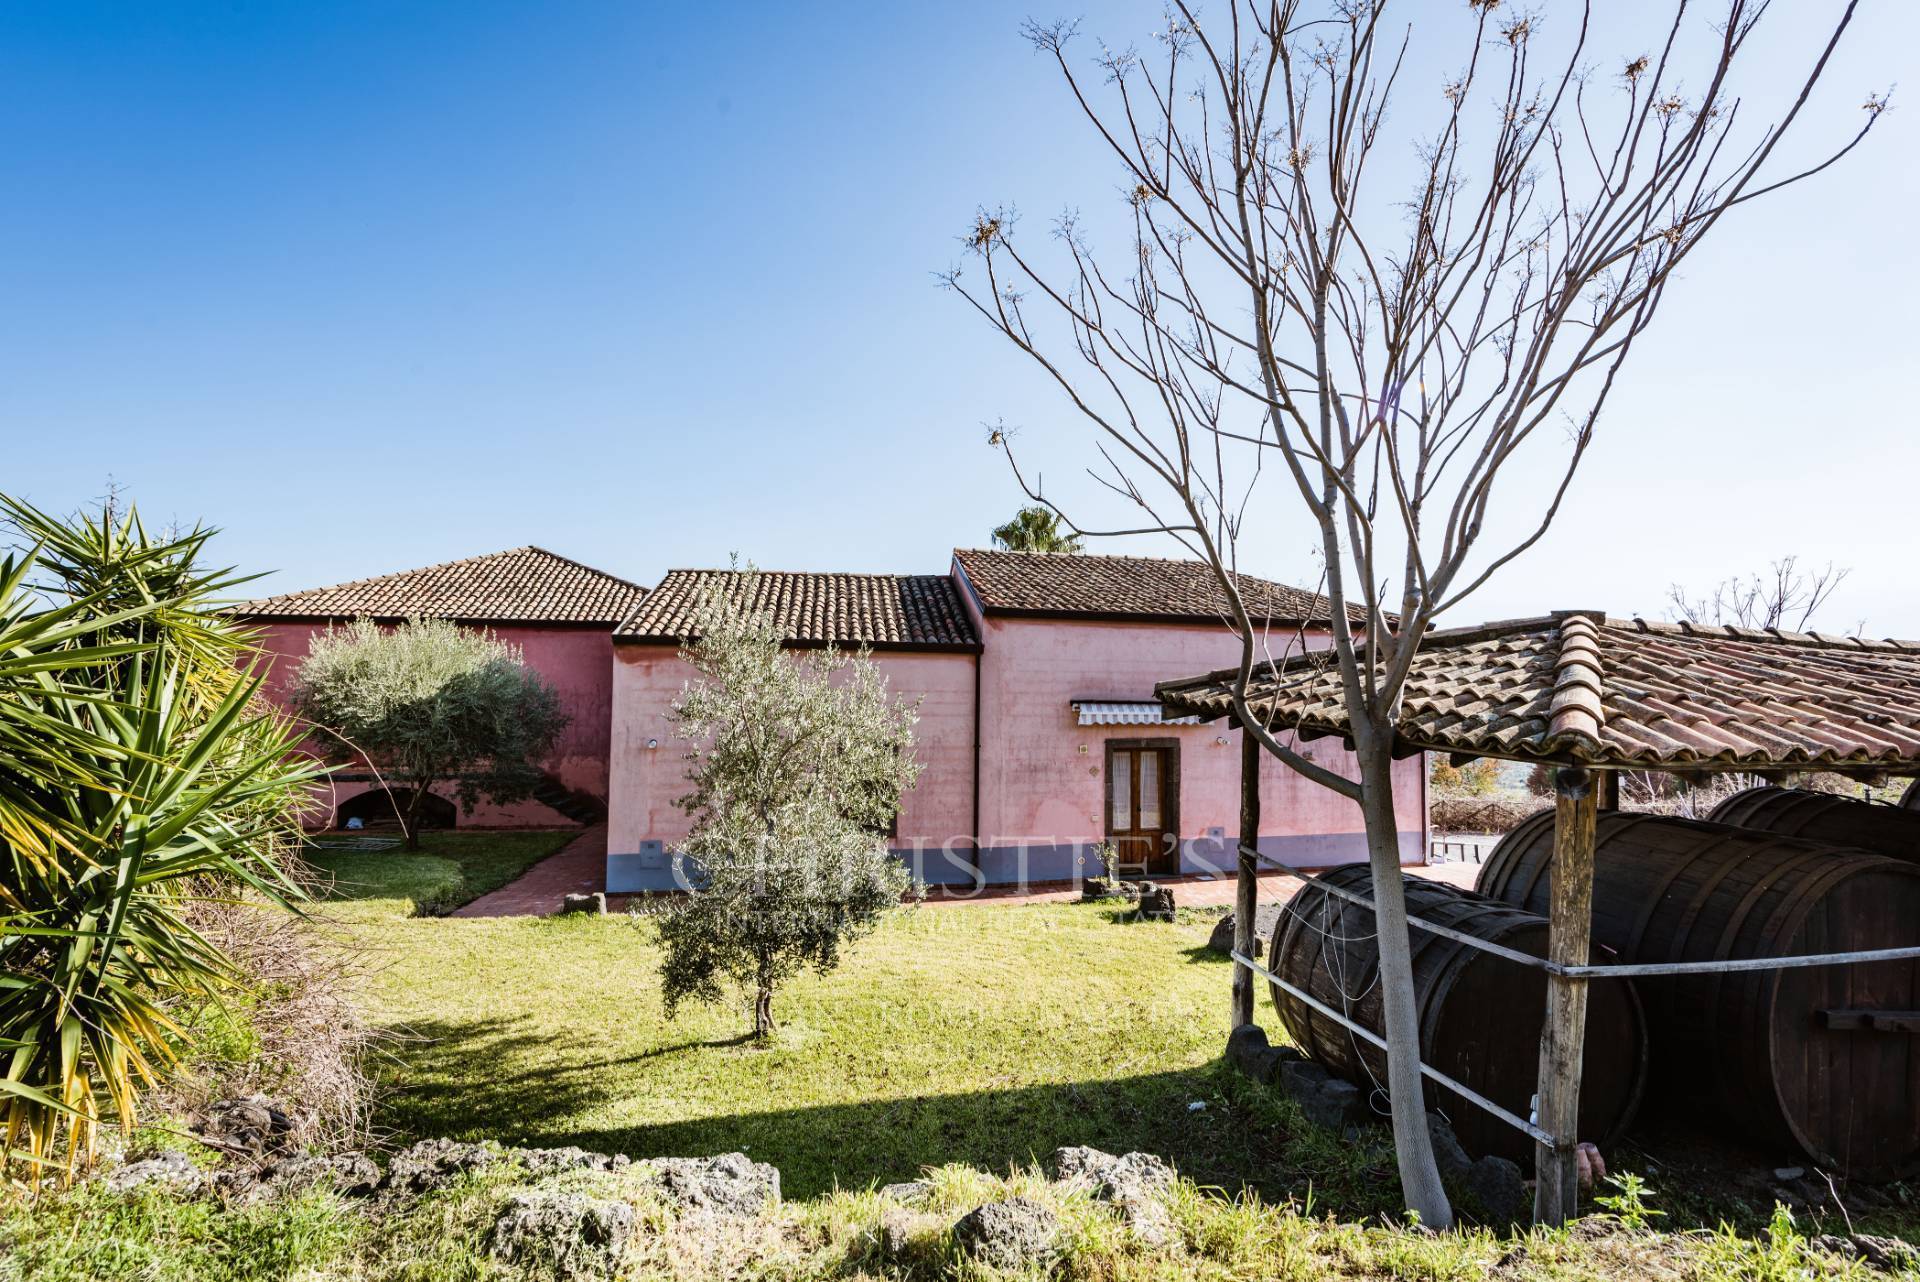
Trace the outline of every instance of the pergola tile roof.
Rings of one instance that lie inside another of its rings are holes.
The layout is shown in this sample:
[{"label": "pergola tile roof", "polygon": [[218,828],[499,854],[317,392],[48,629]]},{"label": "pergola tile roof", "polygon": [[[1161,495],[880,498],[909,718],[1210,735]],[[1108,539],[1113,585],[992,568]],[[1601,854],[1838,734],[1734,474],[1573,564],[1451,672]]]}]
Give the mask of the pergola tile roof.
[{"label": "pergola tile roof", "polygon": [[262,619],[327,620],[363,617],[390,619],[424,616],[480,623],[616,624],[646,597],[646,588],[532,545],[518,548],[330,586],[298,591],[247,602],[233,608],[236,614]]},{"label": "pergola tile roof", "polygon": [[[1488,756],[1655,769],[1837,769],[1920,772],[1920,643],[1608,618],[1596,612],[1560,612],[1550,616],[1428,634],[1418,649],[1405,690],[1398,733],[1400,751],[1438,750]],[[1258,668],[1249,692],[1252,711],[1273,725],[1297,729],[1305,737],[1349,733],[1338,674],[1329,652],[1317,652]],[[1161,683],[1156,690],[1166,707],[1212,718],[1230,715],[1233,670]]]},{"label": "pergola tile roof", "polygon": [[[1227,612],[1227,602],[1206,562],[1129,556],[957,549],[953,555],[988,614],[1155,620],[1221,620]],[[1324,596],[1249,575],[1239,576],[1242,600],[1256,620],[1292,624],[1330,622],[1332,606]],[[1363,623],[1365,612],[1349,609],[1350,618]]]},{"label": "pergola tile roof", "polygon": [[869,646],[875,648],[978,649],[980,642],[956,586],[948,576],[695,570],[671,570],[641,605],[615,632],[616,640],[678,644],[692,636],[701,604],[712,594],[772,616],[787,643],[797,645]]}]

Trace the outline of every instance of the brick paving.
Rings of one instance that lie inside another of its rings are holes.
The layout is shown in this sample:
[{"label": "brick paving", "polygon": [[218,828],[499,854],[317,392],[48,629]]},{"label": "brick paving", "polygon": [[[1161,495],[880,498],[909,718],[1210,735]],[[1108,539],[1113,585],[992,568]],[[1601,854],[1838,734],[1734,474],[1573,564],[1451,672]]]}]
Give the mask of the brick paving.
[{"label": "brick paving", "polygon": [[607,829],[605,823],[588,826],[564,848],[529,868],[520,878],[455,910],[450,916],[466,918],[549,915],[559,911],[562,897],[569,893],[594,893],[604,888]]},{"label": "brick paving", "polygon": [[[929,906],[950,907],[971,904],[992,904],[996,905],[1071,902],[1080,899],[1080,889],[1060,882],[1025,890],[1006,887],[989,887],[971,894],[950,892],[944,887],[930,887],[925,903]],[[1232,906],[1237,894],[1235,877],[1191,875],[1153,878],[1156,884],[1173,887],[1177,904],[1183,907]],[[1451,862],[1438,865],[1412,865],[1405,868],[1409,874],[1471,889],[1481,865],[1470,862]],[[1259,876],[1259,897],[1264,903],[1288,899],[1301,885],[1299,878],[1271,870]]]}]

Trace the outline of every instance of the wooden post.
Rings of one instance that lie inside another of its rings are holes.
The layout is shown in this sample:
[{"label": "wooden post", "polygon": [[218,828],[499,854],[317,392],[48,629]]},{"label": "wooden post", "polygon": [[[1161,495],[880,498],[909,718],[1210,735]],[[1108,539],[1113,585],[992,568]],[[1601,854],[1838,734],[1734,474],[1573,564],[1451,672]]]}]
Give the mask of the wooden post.
[{"label": "wooden post", "polygon": [[[1254,956],[1256,947],[1257,890],[1257,860],[1248,850],[1257,850],[1260,824],[1259,774],[1263,750],[1256,736],[1242,727],[1241,758],[1241,801],[1235,909],[1234,949],[1246,956]],[[1255,1001],[1253,972],[1235,963],[1231,983],[1231,1028],[1253,1022]]]},{"label": "wooden post", "polygon": [[1611,812],[1620,810],[1620,771],[1609,769],[1595,772],[1596,808],[1603,812]]},{"label": "wooden post", "polygon": [[[1578,1102],[1581,1085],[1587,994],[1587,980],[1550,974],[1538,1077],[1538,1125],[1555,1137],[1554,1144],[1536,1143],[1535,1222],[1556,1226],[1575,1216],[1578,1194]],[[1589,961],[1597,789],[1587,770],[1565,767],[1556,772],[1555,844],[1550,883],[1548,959],[1566,965],[1585,965]]]}]

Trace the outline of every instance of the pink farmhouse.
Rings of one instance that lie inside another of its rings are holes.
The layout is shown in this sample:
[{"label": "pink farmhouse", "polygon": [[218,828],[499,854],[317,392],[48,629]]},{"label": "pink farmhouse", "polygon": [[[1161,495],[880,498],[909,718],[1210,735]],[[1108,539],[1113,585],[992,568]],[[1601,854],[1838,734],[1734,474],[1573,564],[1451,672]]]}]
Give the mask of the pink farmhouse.
[{"label": "pink farmhouse", "polygon": [[[772,614],[793,647],[868,647],[898,695],[921,700],[918,736],[923,773],[900,814],[892,846],[926,882],[999,884],[1065,880],[1098,871],[1096,848],[1111,841],[1124,864],[1154,874],[1220,872],[1232,867],[1238,826],[1239,731],[1163,719],[1152,688],[1169,674],[1206,671],[1236,662],[1239,642],[1222,623],[1222,598],[1202,563],[1143,558],[959,550],[946,575],[758,574],[749,606]],[[607,886],[614,891],[666,889],[685,883],[673,854],[689,823],[673,800],[684,792],[682,751],[671,739],[667,710],[692,673],[678,650],[705,592],[741,598],[745,577],[729,571],[673,571],[615,632],[612,781]],[[1263,850],[1296,865],[1325,866],[1366,857],[1359,808],[1269,760],[1262,777]],[[1299,636],[1326,645],[1329,621],[1325,599],[1278,584],[1244,579],[1242,593],[1271,626],[1277,647]],[[1426,837],[1425,771],[1419,758],[1400,765],[1396,788],[1406,861],[1422,859]],[[1321,762],[1353,774],[1350,755],[1322,740],[1308,748]]]},{"label": "pink farmhouse", "polygon": [[[525,661],[554,687],[570,720],[546,769],[548,777],[535,799],[504,807],[482,804],[473,814],[456,816],[450,786],[433,812],[439,823],[502,827],[551,827],[566,821],[592,821],[605,815],[608,796],[613,627],[640,603],[646,588],[532,546],[248,602],[236,611],[260,628],[273,664],[267,676],[268,694],[284,702],[296,668],[315,633],[360,616],[390,623],[411,617],[437,617],[488,630],[521,650]],[[374,823],[393,817],[394,803],[368,768],[349,768],[336,772],[322,804],[325,824],[342,825],[354,818]]]},{"label": "pink farmhouse", "polygon": [[[1239,643],[1221,621],[1221,599],[1204,564],[1145,558],[958,550],[944,575],[758,573],[749,606],[773,615],[789,647],[867,647],[897,695],[919,701],[920,782],[905,799],[890,845],[928,883],[981,884],[1062,881],[1097,871],[1098,847],[1110,842],[1124,866],[1154,875],[1229,870],[1238,827],[1239,731],[1163,717],[1154,683],[1235,663]],[[701,601],[714,592],[740,600],[750,579],[733,571],[672,570],[653,590],[531,547],[247,603],[240,611],[261,626],[274,661],[268,689],[282,695],[314,632],[350,618],[443,617],[490,630],[522,648],[527,662],[558,689],[572,720],[536,800],[457,815],[449,795],[438,817],[464,825],[534,827],[607,818],[607,890],[617,892],[675,889],[689,880],[675,853],[689,822],[673,801],[684,792],[684,745],[673,740],[667,712],[692,673],[680,652]],[[1358,808],[1268,760],[1262,772],[1263,850],[1295,865],[1326,866],[1366,857]],[[1276,583],[1243,578],[1243,595],[1270,627],[1274,647],[1326,644],[1331,624],[1324,598]],[[372,771],[348,768],[336,777],[322,823],[376,822],[393,811]],[[1418,863],[1426,845],[1425,769],[1418,758],[1401,763],[1395,780],[1405,860]],[[1351,756],[1322,739],[1307,748],[1322,763],[1351,774]]]}]

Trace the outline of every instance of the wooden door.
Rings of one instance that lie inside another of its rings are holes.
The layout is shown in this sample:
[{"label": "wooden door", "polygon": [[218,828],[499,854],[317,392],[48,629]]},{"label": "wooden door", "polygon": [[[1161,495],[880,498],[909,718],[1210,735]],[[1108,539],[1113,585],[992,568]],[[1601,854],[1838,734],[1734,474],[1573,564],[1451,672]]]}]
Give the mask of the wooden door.
[{"label": "wooden door", "polygon": [[1177,873],[1179,865],[1177,799],[1178,760],[1177,741],[1115,740],[1107,744],[1106,830],[1123,875],[1168,875]]}]

